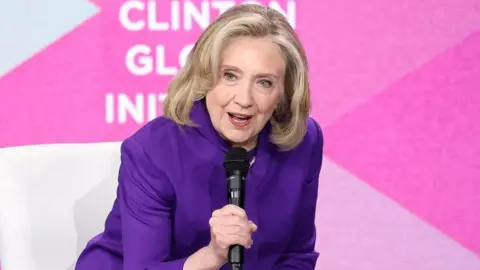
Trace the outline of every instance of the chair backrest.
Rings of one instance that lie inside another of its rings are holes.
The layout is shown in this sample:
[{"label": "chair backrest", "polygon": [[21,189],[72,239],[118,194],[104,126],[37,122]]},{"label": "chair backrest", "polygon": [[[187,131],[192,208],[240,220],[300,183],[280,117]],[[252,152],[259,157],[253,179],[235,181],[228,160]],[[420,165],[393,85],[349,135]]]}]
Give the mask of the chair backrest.
[{"label": "chair backrest", "polygon": [[26,146],[0,149],[0,258],[3,270],[65,270],[72,269],[79,254],[89,239],[102,231],[105,219],[112,206],[116,192],[118,170],[120,162],[120,142],[112,143],[66,144]]}]

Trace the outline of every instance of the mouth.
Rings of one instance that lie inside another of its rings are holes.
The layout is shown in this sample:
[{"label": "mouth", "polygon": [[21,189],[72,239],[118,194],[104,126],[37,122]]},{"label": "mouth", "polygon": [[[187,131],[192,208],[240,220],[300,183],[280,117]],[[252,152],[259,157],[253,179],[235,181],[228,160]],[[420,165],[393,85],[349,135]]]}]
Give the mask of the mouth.
[{"label": "mouth", "polygon": [[230,121],[235,127],[244,127],[251,123],[253,116],[249,115],[233,113],[228,113]]}]

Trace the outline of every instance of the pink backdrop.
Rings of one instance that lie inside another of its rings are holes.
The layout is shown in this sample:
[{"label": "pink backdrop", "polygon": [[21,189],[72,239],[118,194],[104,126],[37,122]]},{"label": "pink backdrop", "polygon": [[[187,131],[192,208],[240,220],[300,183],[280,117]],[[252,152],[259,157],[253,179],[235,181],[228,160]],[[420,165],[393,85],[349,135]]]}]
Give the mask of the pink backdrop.
[{"label": "pink backdrop", "polygon": [[[349,0],[260,1],[284,12],[304,42],[310,62],[313,94],[313,115],[321,124],[325,133],[325,160],[321,181],[317,220],[318,229],[319,269],[389,269],[393,270],[416,269],[480,269],[480,93],[480,0],[406,0],[400,1],[366,0],[361,2]],[[37,144],[114,141],[122,140],[161,112],[161,101],[168,82],[181,65],[183,57],[206,25],[234,1],[165,1],[77,0],[72,2],[57,0],[52,4],[28,3],[29,6],[5,5],[25,10],[22,18],[7,15],[0,22],[13,27],[8,40],[0,42],[0,147]],[[42,12],[50,15],[38,19]]]}]

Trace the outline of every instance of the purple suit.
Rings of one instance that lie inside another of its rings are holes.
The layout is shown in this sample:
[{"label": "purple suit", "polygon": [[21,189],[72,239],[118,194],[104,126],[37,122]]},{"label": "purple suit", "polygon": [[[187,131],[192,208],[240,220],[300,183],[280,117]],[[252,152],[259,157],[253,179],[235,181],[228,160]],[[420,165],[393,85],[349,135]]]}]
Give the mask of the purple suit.
[{"label": "purple suit", "polygon": [[[212,212],[227,204],[225,172],[222,163],[229,145],[220,137],[213,127],[203,102],[196,102],[192,110],[191,117],[198,127],[180,127],[162,116],[150,122],[129,138],[124,141],[121,148],[121,163],[116,201],[106,221],[104,232],[90,241],[78,260],[75,270],[181,270],[187,257],[209,244],[210,236],[208,222]],[[309,119],[307,135],[297,149],[287,152],[280,152],[269,140],[269,125],[260,133],[257,151],[250,156],[257,155],[246,180],[246,196],[245,209],[250,220],[258,225],[258,231],[253,234],[253,247],[245,250],[245,270],[291,269],[314,270],[318,254],[314,249],[316,236],[315,215],[319,174],[322,162],[323,138],[321,130],[313,119]],[[229,269],[225,266],[220,269]]]}]

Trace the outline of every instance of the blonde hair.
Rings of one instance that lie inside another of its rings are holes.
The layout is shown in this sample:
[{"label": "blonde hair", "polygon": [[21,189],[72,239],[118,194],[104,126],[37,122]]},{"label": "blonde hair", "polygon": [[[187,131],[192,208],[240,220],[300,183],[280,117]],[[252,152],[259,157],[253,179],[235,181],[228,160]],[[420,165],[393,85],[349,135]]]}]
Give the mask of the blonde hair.
[{"label": "blonde hair", "polygon": [[282,14],[268,7],[256,4],[241,4],[231,8],[218,17],[202,34],[191,51],[185,65],[170,83],[168,89],[168,93],[163,106],[164,116],[181,125],[194,125],[190,118],[190,112],[195,101],[204,98],[207,92],[213,88],[218,79],[221,54],[224,48],[232,38],[244,36],[257,37],[269,37],[277,44],[284,54],[287,64],[286,69],[284,94],[270,121],[272,125],[270,137],[271,142],[278,146],[280,150],[287,151],[296,147],[303,139],[306,133],[308,116],[310,112],[310,93],[308,75],[308,65],[304,49],[293,29]]}]

